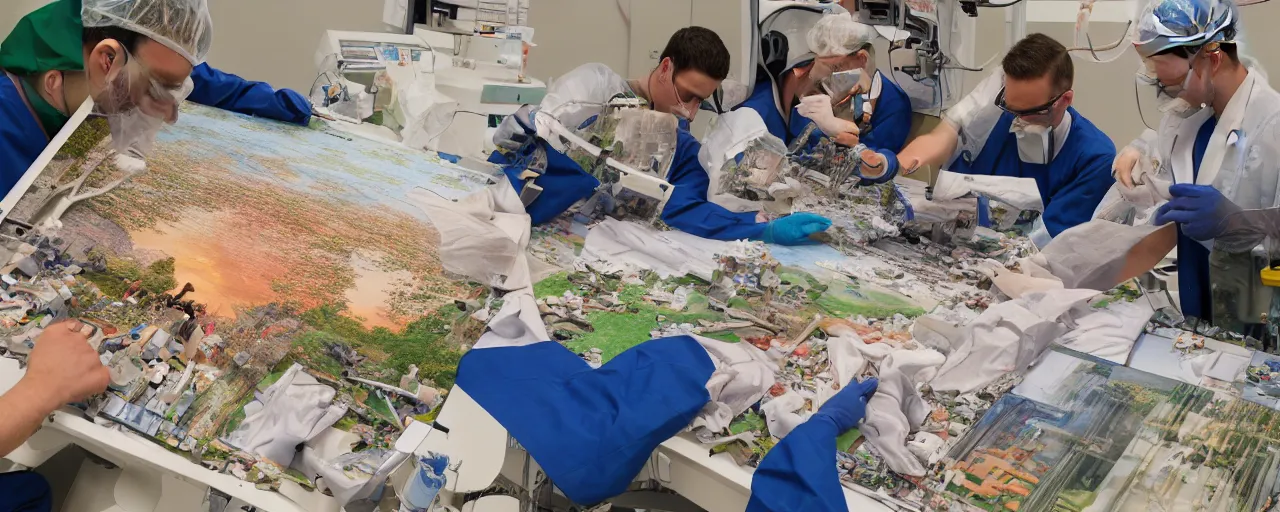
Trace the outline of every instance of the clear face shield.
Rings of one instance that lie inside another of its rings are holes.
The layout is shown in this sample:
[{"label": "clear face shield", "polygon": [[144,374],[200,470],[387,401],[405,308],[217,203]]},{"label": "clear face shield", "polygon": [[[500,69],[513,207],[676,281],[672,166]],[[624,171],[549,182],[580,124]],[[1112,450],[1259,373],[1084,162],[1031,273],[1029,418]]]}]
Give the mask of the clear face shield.
[{"label": "clear face shield", "polygon": [[190,76],[180,83],[170,84],[156,78],[141,61],[125,51],[123,65],[114,63],[104,80],[101,88],[93,92],[94,112],[107,117],[114,147],[121,157],[138,160],[126,165],[138,165],[152,148],[155,135],[164,125],[176,122],[180,103],[189,95],[194,86]]}]

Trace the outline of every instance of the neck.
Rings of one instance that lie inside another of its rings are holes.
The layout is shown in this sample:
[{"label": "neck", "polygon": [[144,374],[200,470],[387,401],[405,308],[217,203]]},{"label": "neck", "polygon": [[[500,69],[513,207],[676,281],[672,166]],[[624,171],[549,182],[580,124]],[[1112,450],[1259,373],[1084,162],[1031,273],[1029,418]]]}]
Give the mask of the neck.
[{"label": "neck", "polygon": [[1212,102],[1212,106],[1216,117],[1221,117],[1230,101],[1240,87],[1249,72],[1245,66],[1236,63],[1232,69],[1224,71],[1221,76],[1215,79],[1215,96]]},{"label": "neck", "polygon": [[644,77],[644,78],[632,81],[633,92],[642,98],[652,103],[652,97],[650,88],[650,84],[659,78],[658,68],[656,68]]}]

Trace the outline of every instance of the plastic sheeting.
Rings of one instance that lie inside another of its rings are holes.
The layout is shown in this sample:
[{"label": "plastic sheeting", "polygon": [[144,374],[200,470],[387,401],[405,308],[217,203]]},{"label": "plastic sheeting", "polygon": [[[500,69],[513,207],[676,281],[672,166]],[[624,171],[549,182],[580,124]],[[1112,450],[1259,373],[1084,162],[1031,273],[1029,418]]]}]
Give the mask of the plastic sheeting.
[{"label": "plastic sheeting", "polygon": [[944,170],[939,172],[934,189],[934,200],[947,200],[956,199],[970,195],[979,195],[1005,203],[1024,211],[1044,211],[1044,205],[1035,179],[1011,177],[963,174]]},{"label": "plastic sheeting", "polygon": [[[1177,231],[1172,225],[1158,226],[1128,226],[1101,220],[1095,220],[1074,227],[1061,233],[1031,260],[1047,270],[1062,281],[1064,287],[1070,289],[1108,290],[1153,268],[1177,245]],[[1108,241],[1100,245],[1099,240]]]}]

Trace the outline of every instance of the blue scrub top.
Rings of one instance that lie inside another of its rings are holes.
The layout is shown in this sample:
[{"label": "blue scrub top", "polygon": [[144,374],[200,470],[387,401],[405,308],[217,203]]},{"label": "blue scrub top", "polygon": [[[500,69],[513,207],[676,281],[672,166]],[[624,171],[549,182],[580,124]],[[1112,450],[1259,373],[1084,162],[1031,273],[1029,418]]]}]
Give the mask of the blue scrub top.
[{"label": "blue scrub top", "polygon": [[1042,219],[1050,235],[1055,236],[1067,229],[1091,220],[1094,210],[1115,181],[1110,171],[1117,152],[1111,139],[1073,108],[1068,108],[1072,117],[1070,130],[1065,143],[1049,164],[1033,164],[1022,162],[1018,155],[1016,135],[1009,132],[1014,116],[1003,112],[977,156],[965,151],[950,165],[949,170],[965,174],[1034,178],[1045,206]]},{"label": "blue scrub top", "polygon": [[0,71],[0,196],[11,190],[43,150],[49,141],[35,117],[27,106],[14,82],[4,73]]},{"label": "blue scrub top", "polygon": [[[875,151],[895,154],[905,147],[911,126],[912,114],[909,96],[895,83],[881,75],[881,93],[871,117],[870,128],[859,140]],[[757,80],[751,95],[739,108],[749,108],[756,111],[763,119],[769,133],[781,139],[788,147],[813,122],[799,114],[796,107],[790,108],[789,119],[785,120],[774,101],[774,85],[767,75]],[[810,150],[826,135],[819,129],[814,129],[803,147]],[[866,185],[886,182],[896,177],[896,170],[874,179],[863,179],[859,184]]]},{"label": "blue scrub top", "polygon": [[751,493],[746,512],[788,512],[792,511],[821,512],[845,512],[847,508],[839,478],[836,457],[837,450],[836,439],[840,433],[832,420],[819,416],[814,417],[798,426],[766,455],[752,477]]},{"label": "blue scrub top", "polygon": [[[678,132],[676,149],[667,179],[674,187],[662,213],[662,220],[670,226],[701,237],[720,240],[757,239],[763,234],[765,223],[756,223],[754,212],[736,213],[708,200],[709,176],[697,159],[701,144],[687,131],[688,123],[682,121]],[[599,184],[598,180],[589,174],[570,158],[552,148],[543,141],[538,141],[546,149],[548,160],[546,172],[535,181],[544,191],[525,208],[535,226],[554,219],[578,201],[590,197]],[[533,151],[530,147],[524,155],[503,154],[497,151],[492,152],[488,160],[504,167],[504,172],[518,194],[526,184],[517,177],[525,169],[521,160]]]},{"label": "blue scrub top", "polygon": [[[906,145],[911,125],[911,109],[909,96],[895,83],[881,74],[881,91],[871,118],[869,131],[860,137],[860,141],[871,149],[878,151],[888,150],[897,153]],[[769,77],[765,76],[756,82],[751,95],[739,108],[749,108],[756,111],[763,119],[770,134],[776,136],[789,146],[812,122],[799,114],[797,108],[791,107],[789,114],[789,123],[785,121],[774,102],[774,86]],[[825,135],[819,130],[814,130],[805,146],[812,148]]]},{"label": "blue scrub top", "polygon": [[[1199,242],[1185,235],[1179,224],[1177,247],[1180,302],[1184,316],[1195,317],[1212,322],[1210,273],[1209,268],[1210,251]],[[1192,160],[1193,166],[1193,180],[1198,178],[1200,167],[1210,139],[1217,123],[1216,117],[1210,117],[1198,130],[1193,146]]]}]

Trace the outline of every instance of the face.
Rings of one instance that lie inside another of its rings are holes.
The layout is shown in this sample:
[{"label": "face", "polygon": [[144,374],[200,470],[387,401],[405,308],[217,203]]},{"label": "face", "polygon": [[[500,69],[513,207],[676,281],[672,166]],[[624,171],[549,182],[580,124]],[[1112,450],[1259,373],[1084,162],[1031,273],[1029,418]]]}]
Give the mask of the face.
[{"label": "face", "polygon": [[1006,110],[1014,113],[1023,123],[1045,126],[1055,126],[1060,123],[1073,98],[1073,91],[1069,90],[1064,92],[1054,90],[1051,78],[1047,75],[1036,79],[1021,80],[1006,76],[1003,97],[1003,105]]},{"label": "face", "polygon": [[701,71],[692,69],[676,72],[674,64],[669,58],[663,60],[659,67],[659,77],[651,86],[651,97],[655,110],[676,115],[692,121],[698,112],[703,101],[712,96],[720,85],[721,81],[712,78]]},{"label": "face", "polygon": [[184,57],[165,46],[145,38],[137,46],[136,53],[131,53],[115,40],[108,40],[98,43],[87,55],[86,64],[90,93],[103,113],[114,114],[126,112],[136,108],[149,116],[172,122],[176,120],[177,108],[185,83],[192,71],[192,65]]},{"label": "face", "polygon": [[809,76],[815,83],[837,72],[845,71],[862,68],[866,65],[867,56],[867,52],[861,50],[851,55],[826,57],[819,57],[814,60]]}]

